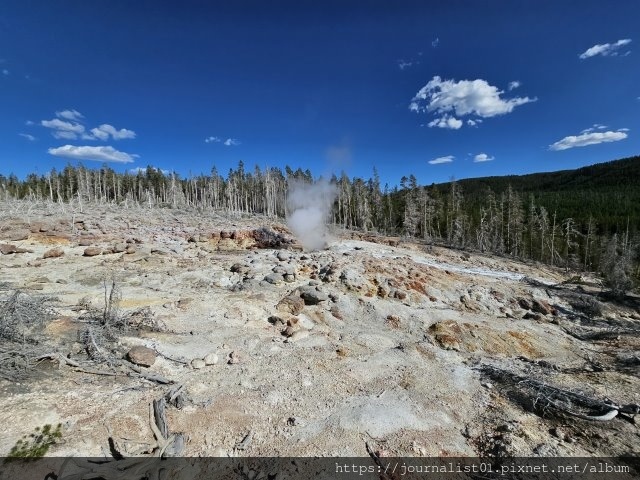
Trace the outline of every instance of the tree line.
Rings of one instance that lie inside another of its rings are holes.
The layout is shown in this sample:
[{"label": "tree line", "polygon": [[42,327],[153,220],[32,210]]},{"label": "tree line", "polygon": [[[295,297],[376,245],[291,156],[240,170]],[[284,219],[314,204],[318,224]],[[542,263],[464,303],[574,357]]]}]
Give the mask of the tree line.
[{"label": "tree line", "polygon": [[[414,175],[402,177],[399,186],[382,185],[375,169],[370,179],[350,178],[344,173],[324,180],[333,184],[337,193],[329,221],[342,228],[418,238],[426,242],[537,261],[571,270],[593,271],[603,273],[614,290],[620,293],[629,289],[640,274],[637,258],[638,233],[640,220],[636,210],[616,211],[616,222],[612,223],[610,211],[616,207],[608,196],[606,205],[575,203],[576,189],[552,196],[543,188],[533,190],[517,176],[520,192],[500,179],[496,191],[488,181],[469,184],[470,195],[465,195],[465,181],[426,186],[419,185]],[[68,165],[61,171],[53,170],[46,175],[30,174],[22,181],[13,175],[7,177],[0,175],[0,198],[47,200],[53,202],[106,203],[168,207],[190,207],[216,210],[239,214],[261,214],[271,217],[286,217],[287,186],[292,180],[310,182],[315,181],[310,171],[274,168],[246,170],[243,161],[238,166],[223,177],[214,166],[209,174],[182,178],[174,172],[166,173],[152,167],[133,173],[117,173],[106,165],[97,169]],[[624,210],[627,197],[623,195],[620,204]],[[590,198],[598,198],[596,194],[609,184],[596,190]]]}]

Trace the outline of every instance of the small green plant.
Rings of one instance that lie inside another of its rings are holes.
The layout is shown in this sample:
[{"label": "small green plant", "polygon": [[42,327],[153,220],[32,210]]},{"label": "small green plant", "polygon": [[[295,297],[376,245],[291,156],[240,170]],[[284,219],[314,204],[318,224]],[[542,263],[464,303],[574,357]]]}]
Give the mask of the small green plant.
[{"label": "small green plant", "polygon": [[12,448],[7,457],[7,461],[18,459],[34,459],[43,457],[47,452],[50,446],[56,443],[62,436],[62,425],[58,424],[55,429],[49,423],[41,428],[36,426],[35,432],[28,435],[24,435],[22,439],[17,441],[15,446]]}]

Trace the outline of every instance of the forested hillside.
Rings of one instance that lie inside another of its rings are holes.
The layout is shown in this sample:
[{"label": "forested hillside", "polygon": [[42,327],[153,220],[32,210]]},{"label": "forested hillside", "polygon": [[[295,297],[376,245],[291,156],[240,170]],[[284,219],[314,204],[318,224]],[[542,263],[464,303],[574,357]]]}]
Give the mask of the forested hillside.
[{"label": "forested hillside", "polygon": [[[617,276],[618,289],[628,289],[634,276],[638,276],[636,253],[640,228],[640,156],[572,170],[527,175],[469,179],[422,187],[413,175],[402,177],[399,187],[382,186],[375,170],[371,179],[349,178],[344,174],[327,179],[336,189],[331,221],[345,228],[409,236],[461,248],[470,248],[563,266],[568,269],[598,271]],[[214,209],[236,213],[251,213],[286,217],[287,186],[293,180],[307,182],[314,180],[310,171],[274,168],[263,170],[257,167],[249,172],[242,162],[223,177],[214,166],[209,175],[199,175],[184,179],[175,173],[165,174],[151,167],[135,174],[121,174],[106,166],[99,169],[69,166],[60,172],[53,170],[47,175],[30,175],[22,182],[14,176],[0,176],[0,194],[2,198],[41,199],[57,202],[113,202],[127,206],[136,204],[172,208],[183,206]]]},{"label": "forested hillside", "polygon": [[[594,217],[601,229],[609,232],[626,231],[628,221],[631,229],[636,230],[640,224],[640,156],[587,166],[579,169],[516,176],[489,177],[459,180],[459,182],[469,200],[475,203],[483,197],[488,189],[498,192],[504,192],[510,186],[516,191],[526,194],[533,194],[536,201],[551,211],[556,211],[559,217],[564,218],[571,217],[582,223],[587,222],[590,216]],[[446,191],[447,185],[441,185],[441,190]]]}]

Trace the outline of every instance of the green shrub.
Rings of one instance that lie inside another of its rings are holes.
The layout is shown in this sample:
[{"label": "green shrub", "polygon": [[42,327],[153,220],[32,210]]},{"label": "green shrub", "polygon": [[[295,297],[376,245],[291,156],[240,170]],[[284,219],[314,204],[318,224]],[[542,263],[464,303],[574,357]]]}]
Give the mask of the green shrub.
[{"label": "green shrub", "polygon": [[34,459],[43,457],[48,451],[50,446],[56,443],[62,436],[62,425],[58,424],[54,430],[52,425],[46,424],[42,428],[36,427],[35,432],[28,435],[24,435],[22,439],[17,441],[15,446],[11,450],[8,455],[6,461],[18,459]]}]

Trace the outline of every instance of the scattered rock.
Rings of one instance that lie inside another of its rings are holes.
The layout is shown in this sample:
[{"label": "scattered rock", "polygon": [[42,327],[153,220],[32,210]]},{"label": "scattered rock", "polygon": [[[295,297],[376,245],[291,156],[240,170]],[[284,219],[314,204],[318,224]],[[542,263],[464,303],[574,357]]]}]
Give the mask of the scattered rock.
[{"label": "scattered rock", "polygon": [[282,299],[276,306],[276,309],[282,312],[289,313],[293,315],[297,315],[304,309],[305,303],[303,299],[299,295],[291,294]]},{"label": "scattered rock", "polygon": [[12,254],[27,253],[32,253],[32,250],[21,248],[11,244],[1,244],[0,247],[0,252],[4,255]]},{"label": "scattered rock", "polygon": [[130,362],[140,366],[149,367],[154,364],[156,359],[156,355],[155,351],[147,347],[141,346],[135,346],[131,348],[127,354],[127,358]]},{"label": "scattered rock", "polygon": [[285,320],[278,316],[274,315],[273,315],[268,318],[269,323],[273,324],[275,326],[283,326],[286,324]]},{"label": "scattered rock", "polygon": [[205,367],[207,365],[206,364],[205,360],[197,358],[191,361],[191,364],[192,368],[197,369],[201,369]]},{"label": "scattered rock", "polygon": [[401,321],[399,317],[395,315],[387,315],[385,323],[392,328],[396,329],[400,327],[401,323]]},{"label": "scattered rock", "polygon": [[217,354],[215,353],[210,353],[205,356],[203,360],[204,360],[205,365],[209,366],[212,365],[217,365],[219,362],[219,358]]},{"label": "scattered rock", "polygon": [[128,244],[125,251],[126,254],[132,254],[136,253],[136,248],[134,244]]},{"label": "scattered rock", "polygon": [[102,249],[99,247],[89,247],[84,250],[84,251],[83,255],[89,257],[100,255],[102,253]]},{"label": "scattered rock", "polygon": [[64,250],[61,248],[55,248],[48,250],[43,254],[43,258],[57,258],[64,255]]},{"label": "scattered rock", "polygon": [[493,388],[493,384],[489,382],[484,382],[486,383],[482,383],[482,385],[484,388],[491,389]]},{"label": "scattered rock", "polygon": [[169,255],[169,251],[166,249],[162,247],[153,247],[151,248],[151,252],[152,254],[165,255]]},{"label": "scattered rock", "polygon": [[12,232],[9,238],[10,241],[18,241],[27,240],[29,237],[29,231],[24,230],[22,231],[18,231]]},{"label": "scattered rock", "polygon": [[540,314],[532,313],[533,312],[528,312],[521,318],[528,320],[533,320],[537,321],[542,319],[540,318],[542,318]]},{"label": "scattered rock", "polygon": [[462,331],[459,325],[455,321],[447,320],[448,321],[439,322],[432,325],[429,329],[432,333],[437,343],[445,350],[451,350],[460,351],[461,347],[459,341],[460,336],[462,335]]},{"label": "scattered rock", "polygon": [[246,274],[250,272],[250,267],[246,265],[244,265],[240,263],[236,263],[231,266],[230,271],[233,273]]},{"label": "scattered rock", "polygon": [[243,357],[240,353],[236,351],[232,351],[229,356],[228,364],[237,364],[242,362],[243,361]]},{"label": "scattered rock", "polygon": [[397,299],[401,300],[405,300],[407,297],[407,293],[401,290],[396,290],[394,293],[394,297]]},{"label": "scattered rock", "polygon": [[262,249],[268,248],[279,249],[293,247],[295,247],[294,240],[286,237],[281,233],[275,231],[265,227],[254,230],[252,234],[256,247]]},{"label": "scattered rock", "polygon": [[309,330],[311,330],[315,328],[315,323],[309,318],[305,315],[300,315],[297,320],[298,320],[298,325],[303,328]]},{"label": "scattered rock", "polygon": [[316,305],[329,299],[328,295],[324,292],[320,291],[315,287],[308,286],[306,287],[300,287],[300,295],[306,305]]},{"label": "scattered rock", "polygon": [[268,282],[269,283],[276,285],[280,284],[284,282],[284,278],[282,274],[273,272],[265,276],[264,280]]},{"label": "scattered rock", "polygon": [[550,306],[548,302],[541,300],[533,299],[531,306],[531,310],[536,313],[541,313],[539,314],[547,315],[551,314],[556,315],[557,313],[556,309]]},{"label": "scattered rock", "polygon": [[462,303],[466,310],[473,312],[480,312],[482,309],[478,302],[472,299],[469,295],[470,294],[464,294],[464,295],[460,297],[460,302]]},{"label": "scattered rock", "polygon": [[127,248],[127,244],[125,243],[116,243],[112,248],[113,253],[120,253],[125,252]]},{"label": "scattered rock", "polygon": [[519,300],[518,298],[518,303],[522,309],[527,310],[531,310],[532,307],[530,302],[527,299],[521,298]]},{"label": "scattered rock", "polygon": [[286,337],[289,337],[293,335],[298,329],[297,327],[290,325],[289,325],[282,331],[282,335]]},{"label": "scattered rock", "polygon": [[340,280],[344,286],[351,290],[361,291],[367,286],[367,282],[360,273],[354,270],[346,269],[340,273]]},{"label": "scattered rock", "polygon": [[278,260],[281,261],[286,261],[290,259],[291,257],[291,256],[288,252],[284,251],[279,251],[277,255]]}]

